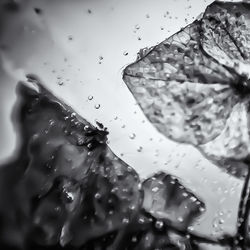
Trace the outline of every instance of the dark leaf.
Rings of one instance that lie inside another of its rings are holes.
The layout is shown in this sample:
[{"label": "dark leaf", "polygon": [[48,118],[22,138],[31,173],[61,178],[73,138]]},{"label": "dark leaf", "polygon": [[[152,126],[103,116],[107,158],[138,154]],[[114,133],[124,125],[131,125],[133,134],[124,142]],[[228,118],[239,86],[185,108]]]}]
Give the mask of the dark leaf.
[{"label": "dark leaf", "polygon": [[194,195],[183,186],[174,176],[163,173],[158,173],[144,181],[142,185],[144,191],[144,195],[143,208],[153,216],[158,219],[165,221],[169,225],[182,231],[187,230],[187,227],[192,223],[194,219],[202,213],[205,209],[205,205]]},{"label": "dark leaf", "polygon": [[[79,246],[94,238],[102,236],[127,226],[125,219],[129,222],[137,212],[141,202],[141,194],[139,190],[139,178],[135,171],[121,160],[117,158],[107,145],[107,129],[100,125],[96,128],[71,110],[67,105],[60,101],[45,89],[34,76],[29,76],[29,82],[35,86],[31,88],[20,82],[18,88],[18,100],[14,116],[19,134],[19,155],[14,163],[1,167],[1,196],[7,199],[1,199],[0,213],[2,218],[1,225],[1,235],[5,235],[7,230],[15,232],[17,245],[26,244],[25,240],[31,241],[31,245],[36,244],[47,246],[74,244]],[[0,241],[6,240],[5,236]]]}]

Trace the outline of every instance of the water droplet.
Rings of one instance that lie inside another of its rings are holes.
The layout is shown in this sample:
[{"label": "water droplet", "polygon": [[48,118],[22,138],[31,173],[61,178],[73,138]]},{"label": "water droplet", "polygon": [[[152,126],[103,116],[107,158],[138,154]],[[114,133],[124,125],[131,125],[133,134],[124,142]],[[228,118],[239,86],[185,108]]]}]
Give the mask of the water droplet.
[{"label": "water droplet", "polygon": [[200,212],[204,212],[205,210],[205,208],[204,207],[200,207],[199,210]]},{"label": "water droplet", "polygon": [[138,220],[139,224],[143,224],[145,221],[146,220],[142,217],[141,216]]},{"label": "water droplet", "polygon": [[140,146],[137,150],[138,152],[142,152],[143,148],[143,147]]},{"label": "water droplet", "polygon": [[190,200],[193,202],[197,201],[197,198],[193,196],[192,197],[191,195]]},{"label": "water droplet", "polygon": [[65,83],[61,80],[59,80],[58,83],[59,86],[61,86]]},{"label": "water droplet", "polygon": [[178,217],[177,219],[179,222],[183,222],[184,221],[182,217]]},{"label": "water droplet", "polygon": [[84,126],[84,131],[88,131],[90,127],[87,125]]},{"label": "water droplet", "polygon": [[128,137],[131,139],[135,139],[136,137],[136,135],[137,134],[133,133]]},{"label": "water droplet", "polygon": [[96,104],[95,107],[95,109],[99,109],[100,108],[100,104]]},{"label": "water droplet", "polygon": [[67,203],[68,202],[70,203],[73,202],[74,198],[74,195],[70,192],[66,192]]},{"label": "water droplet", "polygon": [[218,223],[221,224],[225,223],[224,222],[224,220],[223,219],[219,219]]},{"label": "water droplet", "polygon": [[188,193],[184,192],[183,192],[182,196],[185,197],[189,196],[188,195]]},{"label": "water droplet", "polygon": [[160,229],[162,229],[164,225],[163,221],[156,221],[155,224],[155,228]]},{"label": "water droplet", "polygon": [[96,193],[95,196],[96,199],[100,199],[101,198],[101,194],[100,193]]},{"label": "water droplet", "polygon": [[88,95],[88,100],[93,100],[93,96],[91,94],[89,97]]},{"label": "water droplet", "polygon": [[127,56],[128,54],[127,50],[126,52],[125,50],[123,53],[124,56]]},{"label": "water droplet", "polygon": [[137,23],[135,26],[136,31],[137,30],[141,29],[140,28],[140,27]]},{"label": "water droplet", "polygon": [[129,223],[129,219],[127,218],[123,218],[122,221],[123,224],[128,224]]},{"label": "water droplet", "polygon": [[49,121],[49,125],[52,126],[55,124],[55,120],[51,119]]},{"label": "water droplet", "polygon": [[152,190],[152,192],[158,192],[159,191],[159,187],[153,187]]}]

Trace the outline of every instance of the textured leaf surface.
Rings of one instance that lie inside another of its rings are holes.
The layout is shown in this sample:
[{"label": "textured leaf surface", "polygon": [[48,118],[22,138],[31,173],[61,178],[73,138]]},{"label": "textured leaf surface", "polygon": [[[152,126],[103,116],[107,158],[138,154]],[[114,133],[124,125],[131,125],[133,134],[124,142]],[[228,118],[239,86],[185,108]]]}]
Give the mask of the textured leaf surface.
[{"label": "textured leaf surface", "polygon": [[201,212],[205,210],[205,205],[195,196],[184,187],[174,176],[168,175],[164,173],[159,173],[144,181],[143,185],[144,195],[143,208],[157,218],[168,222],[169,225],[173,225],[179,229],[186,230],[188,226],[192,223],[194,218],[201,214]]},{"label": "textured leaf surface", "polygon": [[125,68],[123,79],[141,107],[148,119],[154,124],[157,129],[167,137],[178,142],[189,143],[199,148],[206,156],[220,164],[224,161],[243,160],[249,156],[249,147],[250,143],[248,118],[250,85],[249,76],[250,69],[249,65],[250,27],[250,3],[215,2],[206,9],[202,17],[153,48],[149,52],[134,63]]}]

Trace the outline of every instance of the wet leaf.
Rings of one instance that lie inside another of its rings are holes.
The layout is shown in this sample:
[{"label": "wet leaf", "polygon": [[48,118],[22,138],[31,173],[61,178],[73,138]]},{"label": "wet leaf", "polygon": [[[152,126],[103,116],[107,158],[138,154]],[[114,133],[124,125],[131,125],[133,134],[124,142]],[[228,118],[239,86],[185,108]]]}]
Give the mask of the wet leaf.
[{"label": "wet leaf", "polygon": [[[190,249],[194,249],[191,237],[187,234],[183,232],[182,233],[177,231],[172,230],[164,221],[156,219],[148,214],[142,213],[138,215],[140,220],[137,220],[137,225],[136,223],[132,224],[128,233],[128,237],[125,239],[126,243],[124,249],[129,250],[139,250],[144,249],[142,250],[161,249]],[[143,218],[143,223],[140,222]]]},{"label": "wet leaf", "polygon": [[112,152],[107,148],[102,154],[99,159],[96,159],[82,185],[85,195],[80,208],[78,216],[75,217],[72,223],[72,231],[73,235],[72,244],[79,246],[91,239],[99,237],[108,233],[111,233],[117,230],[121,230],[129,224],[137,213],[141,205],[141,194],[139,191],[139,178],[133,170],[128,171],[128,166],[118,158],[114,158]]},{"label": "wet leaf", "polygon": [[[147,117],[159,131],[169,138],[178,142],[189,143],[197,147],[204,155],[224,168],[233,161],[243,161],[248,158],[250,141],[249,136],[249,85],[249,61],[250,31],[249,27],[250,19],[249,11],[250,7],[249,2],[243,3],[221,2],[214,1],[206,10],[202,17],[153,48],[134,63],[125,68],[123,78],[125,82]],[[240,170],[236,175],[240,177],[244,170]]]},{"label": "wet leaf", "polygon": [[189,191],[180,183],[178,179],[171,175],[166,174],[162,172],[152,176],[143,182],[142,187],[144,191],[144,195],[143,208],[153,216],[158,219],[165,221],[169,225],[182,231],[186,230],[188,226],[192,223],[195,218],[201,214],[205,210],[205,206],[203,202]]},{"label": "wet leaf", "polygon": [[240,72],[240,67],[246,67],[249,71],[250,49],[250,30],[249,26],[250,22],[250,13],[249,15],[250,5],[246,3],[235,4],[225,3],[219,3],[219,2],[208,7],[201,21],[201,45],[205,52],[217,60],[221,64],[232,69],[234,71],[243,76],[243,72]]},{"label": "wet leaf", "polygon": [[[136,213],[141,203],[141,194],[139,190],[139,178],[136,172],[121,160],[117,158],[107,145],[107,130],[102,124],[98,123],[98,127],[93,126],[73,112],[69,107],[46,90],[34,76],[29,76],[29,82],[34,85],[35,89],[28,87],[21,82],[18,87],[19,100],[16,107],[15,114],[20,141],[19,154],[16,161],[1,168],[1,195],[8,198],[1,200],[1,216],[6,217],[6,223],[13,222],[13,227],[17,229],[17,234],[21,235],[23,242],[29,234],[28,240],[46,246],[59,244],[63,246],[68,244],[81,245],[94,238],[102,236],[125,227],[124,218],[131,220]],[[6,224],[2,224],[1,230],[5,231]]]}]

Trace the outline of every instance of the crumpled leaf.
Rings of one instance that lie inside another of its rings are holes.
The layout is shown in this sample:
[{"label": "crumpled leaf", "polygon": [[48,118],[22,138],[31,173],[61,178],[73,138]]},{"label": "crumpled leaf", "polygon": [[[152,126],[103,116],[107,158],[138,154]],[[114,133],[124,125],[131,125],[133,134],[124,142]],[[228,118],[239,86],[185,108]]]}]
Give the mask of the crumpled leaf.
[{"label": "crumpled leaf", "polygon": [[[0,192],[2,199],[0,199],[0,247],[4,244],[21,249],[81,249],[149,249],[153,246],[158,247],[179,247],[169,231],[162,232],[161,222],[166,230],[169,226],[174,230],[186,230],[187,226],[204,210],[204,205],[172,176],[161,173],[144,181],[141,188],[140,180],[136,172],[120,159],[116,157],[106,144],[108,131],[99,122],[96,128],[75,113],[66,105],[46,90],[35,76],[29,76],[28,81],[33,84],[35,89],[29,87],[21,82],[18,87],[18,100],[15,114],[20,140],[19,155],[14,162],[1,167],[0,182],[1,187]],[[180,236],[176,236],[185,246],[190,244],[188,240]],[[159,193],[152,193],[157,186]],[[137,237],[137,242],[133,241],[131,237]],[[154,201],[158,201],[152,205],[150,201]],[[181,215],[184,221],[179,221]],[[145,211],[150,212],[144,216]]]},{"label": "crumpled leaf", "polygon": [[113,231],[125,227],[124,218],[130,221],[141,205],[141,197],[138,174],[121,160],[117,158],[107,145],[107,130],[98,122],[98,128],[93,126],[73,112],[70,108],[42,87],[36,78],[29,76],[29,81],[35,85],[36,91],[22,83],[18,86],[19,98],[16,111],[20,143],[20,154],[14,163],[1,167],[1,198],[0,218],[5,218],[0,230],[5,232],[6,224],[13,222],[13,226],[23,242],[27,238],[35,243],[45,246],[59,244],[63,246],[69,243],[76,245],[82,245],[92,238],[101,236]]},{"label": "crumpled leaf", "polygon": [[[228,3],[219,3],[219,2],[208,7],[201,21],[201,45],[205,52],[214,58],[221,64],[232,69],[242,76],[244,78],[245,76],[247,81],[249,76],[250,62],[250,7],[249,3],[232,4]],[[241,70],[242,67],[249,72],[245,71],[246,75]]]},{"label": "crumpled leaf", "polygon": [[107,148],[91,167],[87,176],[83,181],[82,187],[85,194],[77,217],[76,215],[71,226],[72,236],[72,240],[71,244],[79,246],[91,239],[99,237],[105,234],[110,233],[123,228],[133,219],[141,205],[141,195],[138,184],[139,179],[133,170],[118,158],[114,158],[111,150]]},{"label": "crumpled leaf", "polygon": [[70,218],[80,204],[82,199],[82,197],[79,184],[73,180],[70,180],[65,177],[59,177],[55,182],[53,186],[49,192],[41,198],[37,200],[34,208],[33,217],[33,222],[31,227],[29,231],[33,238],[33,241],[38,243],[42,245],[50,245],[59,243],[63,246],[71,240],[71,236],[68,231],[68,224],[71,218]]},{"label": "crumpled leaf", "polygon": [[205,210],[205,206],[203,202],[184,187],[174,176],[170,175],[160,172],[145,180],[142,185],[144,192],[143,208],[152,215],[156,218],[162,220],[166,221],[168,225],[174,226],[176,228],[183,231],[187,229],[196,217],[200,215]]},{"label": "crumpled leaf", "polygon": [[[178,142],[189,143],[195,146],[208,158],[224,168],[233,161],[244,160],[249,156],[249,147],[250,143],[248,118],[250,85],[249,77],[250,67],[249,61],[250,51],[250,2],[235,3],[214,1],[206,10],[202,17],[153,48],[143,57],[125,68],[123,78],[125,82],[150,122],[162,133],[167,137]],[[246,173],[240,169],[239,173]]]}]

